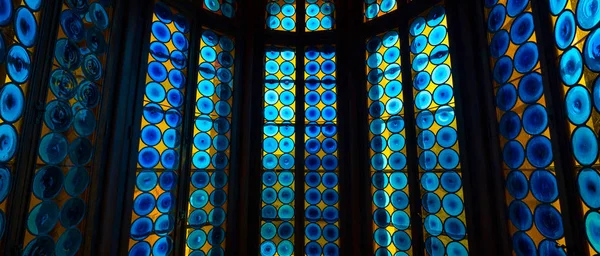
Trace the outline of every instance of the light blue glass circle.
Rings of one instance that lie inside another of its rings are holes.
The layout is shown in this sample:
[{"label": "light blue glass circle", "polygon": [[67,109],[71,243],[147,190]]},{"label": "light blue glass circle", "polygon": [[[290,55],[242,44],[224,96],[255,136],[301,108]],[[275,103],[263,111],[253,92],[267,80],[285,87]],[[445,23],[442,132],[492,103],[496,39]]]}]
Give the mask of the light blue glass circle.
[{"label": "light blue glass circle", "polygon": [[588,30],[596,26],[600,20],[600,8],[598,8],[600,3],[598,0],[582,0],[578,2],[576,11],[577,15],[577,21],[580,27],[584,29],[584,30]]},{"label": "light blue glass circle", "polygon": [[[570,46],[574,39],[577,29],[575,22],[575,18],[574,14],[570,11],[565,11],[567,12],[562,13],[556,21],[554,31],[555,41],[559,49],[564,49]],[[556,2],[551,0],[550,2]]]},{"label": "light blue glass circle", "polygon": [[600,208],[600,190],[598,189],[600,186],[600,174],[594,169],[586,168],[581,170],[578,176],[578,184],[579,192],[583,201],[588,206],[592,208]]},{"label": "light blue glass circle", "polygon": [[592,101],[591,96],[585,87],[581,86],[573,86],[567,93],[565,100],[565,105],[567,113],[568,118],[573,124],[580,125],[585,123],[589,118],[591,114],[592,110]]},{"label": "light blue glass circle", "polygon": [[580,53],[577,48],[573,47],[566,51],[562,55],[559,63],[560,67],[559,71],[562,79],[565,84],[569,86],[576,84],[580,79],[583,73],[583,60]]},{"label": "light blue glass circle", "polygon": [[581,164],[585,166],[590,165],[596,161],[598,153],[598,142],[595,132],[588,127],[584,126],[583,127],[579,127],[573,132],[571,140],[571,145],[573,150],[573,154],[576,160]]}]

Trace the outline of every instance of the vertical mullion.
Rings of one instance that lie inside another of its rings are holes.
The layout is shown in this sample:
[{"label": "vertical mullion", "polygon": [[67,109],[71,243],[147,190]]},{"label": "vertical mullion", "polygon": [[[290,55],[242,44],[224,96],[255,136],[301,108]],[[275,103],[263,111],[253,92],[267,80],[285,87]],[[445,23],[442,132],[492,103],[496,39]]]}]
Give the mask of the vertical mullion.
[{"label": "vertical mullion", "polygon": [[[410,195],[409,194],[411,213],[411,227],[412,235],[413,255],[424,255],[424,241],[422,224],[420,188],[417,147],[417,139],[415,119],[416,115],[414,110],[413,89],[413,84],[411,72],[402,72],[404,97],[407,158],[408,180]],[[408,24],[408,19],[402,19],[400,27],[401,49],[401,66],[410,69],[411,66]]]},{"label": "vertical mullion", "polygon": [[195,102],[197,92],[196,84],[198,73],[197,69],[199,54],[199,39],[202,32],[202,27],[198,19],[193,19],[189,21],[191,25],[190,32],[190,48],[188,54],[188,67],[185,104],[183,108],[185,112],[183,121],[181,149],[180,168],[178,187],[176,193],[177,201],[175,213],[176,223],[173,240],[175,241],[174,255],[184,255],[186,246],[187,234],[187,208],[189,200],[189,190],[191,175],[191,161],[192,157],[191,152],[193,142]]},{"label": "vertical mullion", "polygon": [[[304,61],[305,49],[304,42],[296,43],[296,113],[295,136],[296,147],[295,150],[295,204],[295,248],[294,250],[296,255],[304,255],[305,236],[304,231],[304,208],[305,202],[304,198],[305,192],[304,174],[305,170],[304,164],[305,150],[304,144],[305,130],[304,95],[305,91],[304,66]],[[302,5],[300,9],[305,8],[302,2]],[[302,16],[302,21],[304,20],[304,16]],[[303,0],[298,1],[303,2]]]}]

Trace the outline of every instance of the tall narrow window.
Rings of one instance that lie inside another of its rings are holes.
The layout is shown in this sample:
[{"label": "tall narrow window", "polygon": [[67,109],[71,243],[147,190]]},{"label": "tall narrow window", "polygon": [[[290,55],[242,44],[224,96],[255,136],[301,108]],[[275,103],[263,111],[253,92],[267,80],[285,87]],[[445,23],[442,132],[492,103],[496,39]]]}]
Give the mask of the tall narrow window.
[{"label": "tall narrow window", "polygon": [[466,218],[464,208],[464,195],[462,187],[462,174],[460,162],[456,115],[455,111],[454,84],[452,73],[445,9],[441,6],[435,6],[425,15],[415,18],[410,24],[410,43],[413,84],[414,106],[416,118],[418,166],[421,189],[423,228],[425,235],[425,246],[427,254],[432,255],[454,254],[461,255],[467,255],[468,243],[466,239]]},{"label": "tall narrow window", "polygon": [[411,223],[409,201],[408,171],[406,158],[403,93],[400,60],[400,41],[397,31],[392,31],[370,38],[366,45],[367,81],[369,116],[371,191],[373,195],[372,206],[374,238],[374,247],[377,255],[383,255],[401,253],[412,254]]},{"label": "tall narrow window", "polygon": [[230,150],[233,93],[234,49],[234,41],[230,38],[207,29],[202,32],[200,45],[199,70],[196,97],[195,121],[192,154],[192,168],[190,172],[191,179],[188,210],[187,249],[186,255],[190,255],[197,251],[209,255],[224,255],[225,241],[225,233],[227,210],[227,201]]},{"label": "tall narrow window", "polygon": [[305,222],[304,226],[305,240],[305,251],[307,255],[339,255],[339,229],[338,158],[337,125],[337,99],[336,76],[336,49],[330,45],[320,47],[307,47],[305,57],[305,86],[304,90],[305,114],[305,135],[304,178],[305,182],[304,207]]},{"label": "tall narrow window", "polygon": [[[92,165],[96,140],[97,119],[101,110],[100,103],[104,81],[104,72],[109,42],[110,27],[112,18],[112,8],[109,0],[83,5],[77,5],[70,2],[63,4],[59,19],[60,28],[54,50],[52,70],[50,74],[41,136],[37,151],[38,155],[29,206],[30,211],[26,221],[27,231],[23,242],[25,255],[42,254],[76,254],[83,239],[82,230],[88,224],[83,221],[90,198],[88,187],[91,173],[99,171],[94,169]],[[35,27],[33,16],[25,15],[23,21]],[[89,14],[87,19],[82,18],[82,14]]]},{"label": "tall narrow window", "polygon": [[[506,182],[508,213],[510,221],[509,228],[512,239],[514,252],[518,255],[537,255],[564,254],[563,249],[557,245],[565,243],[562,219],[558,196],[558,188],[554,170],[554,160],[552,149],[541,71],[538,56],[538,47],[530,1],[500,1],[485,1],[485,10],[496,99],[497,115],[504,162],[503,166]],[[575,50],[565,56],[574,58],[580,55]],[[595,136],[587,132],[581,132],[583,137]],[[569,82],[577,83],[578,78],[570,77]]]},{"label": "tall narrow window", "polygon": [[15,161],[18,148],[25,148],[19,144],[23,125],[23,115],[30,88],[30,79],[33,75],[33,71],[37,65],[32,63],[38,40],[39,22],[43,6],[42,1],[30,1],[20,4],[16,4],[12,1],[5,1],[0,14],[0,78],[3,84],[0,84],[0,145],[0,201],[0,240],[3,239],[7,221],[11,218],[5,214],[9,203],[8,199],[12,181],[16,172],[15,167]]},{"label": "tall narrow window", "polygon": [[266,27],[267,29],[285,31],[292,32],[296,31],[296,4],[295,0],[269,0],[269,2],[266,6],[267,10]]},{"label": "tall narrow window", "polygon": [[[187,19],[161,2],[157,2],[154,7],[150,40],[145,89],[137,165],[131,228],[130,232],[129,255],[166,255],[170,253],[173,247],[173,240],[171,236],[175,223],[175,207],[177,186],[179,172],[184,105],[187,70],[189,43],[189,25]],[[211,159],[201,159],[209,162]]]},{"label": "tall narrow window", "polygon": [[364,20],[367,21],[371,20],[384,15],[397,9],[397,0],[364,0]]},{"label": "tall narrow window", "polygon": [[[597,140],[597,133],[600,127],[597,122],[600,111],[600,80],[598,75],[600,71],[600,56],[598,49],[600,42],[600,31],[597,27],[600,17],[596,1],[567,1],[549,1],[551,15],[554,27],[554,45],[557,51],[560,75],[562,81],[565,101],[564,103],[568,119],[571,136],[571,145],[578,175],[577,184],[585,220],[586,233],[589,245],[589,254],[594,255],[600,253],[600,203],[600,175],[598,167],[598,158],[599,146]],[[535,184],[536,186],[545,186],[546,182]]]},{"label": "tall narrow window", "polygon": [[330,30],[334,27],[335,23],[335,15],[334,17],[335,6],[333,0],[307,0],[305,3],[305,8],[306,13],[305,18],[306,26],[305,31],[313,31]]},{"label": "tall narrow window", "polygon": [[261,255],[290,255],[294,254],[295,214],[295,166],[296,120],[295,116],[296,88],[295,82],[296,76],[296,54],[294,48],[270,47],[266,49],[264,91],[264,107],[262,161],[261,224],[261,243],[260,247]]},{"label": "tall narrow window", "polygon": [[236,1],[238,0],[203,0],[203,5],[204,9],[211,11],[229,18],[233,18],[235,16],[236,8]]}]

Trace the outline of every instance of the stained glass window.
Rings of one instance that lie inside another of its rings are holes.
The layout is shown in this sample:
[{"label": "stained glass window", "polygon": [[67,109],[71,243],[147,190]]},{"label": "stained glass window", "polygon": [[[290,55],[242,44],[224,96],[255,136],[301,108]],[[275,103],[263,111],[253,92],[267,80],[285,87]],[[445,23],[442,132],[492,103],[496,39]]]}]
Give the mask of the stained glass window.
[{"label": "stained glass window", "polygon": [[292,31],[292,32],[296,30],[296,4],[295,0],[269,0],[266,6],[266,11],[267,15],[266,20],[266,29],[285,31]]},{"label": "stained glass window", "polygon": [[[554,45],[557,51],[560,76],[564,92],[564,104],[568,119],[571,137],[571,144],[577,172],[577,185],[582,204],[585,225],[589,246],[589,255],[600,254],[600,235],[598,231],[600,227],[600,176],[597,159],[599,148],[597,137],[598,126],[597,119],[600,112],[600,80],[597,76],[600,72],[600,56],[598,50],[600,43],[600,31],[597,27],[600,17],[600,12],[595,1],[573,0],[558,1],[554,0],[548,0],[550,9],[554,31]],[[551,180],[553,187],[555,183],[553,176]]]},{"label": "stained glass window", "polygon": [[[93,169],[92,164],[96,134],[97,119],[101,109],[99,105],[102,91],[107,48],[109,44],[109,35],[112,16],[112,8],[110,2],[104,1],[81,5],[76,5],[70,1],[63,4],[59,19],[60,28],[53,54],[53,65],[49,80],[49,88],[45,107],[43,128],[38,149],[38,155],[29,206],[30,211],[26,221],[27,231],[24,241],[24,254],[74,254],[78,251],[83,238],[81,229],[86,225],[83,221],[89,199],[88,185],[90,174],[98,170]],[[23,21],[35,28],[35,18],[31,14],[23,16]],[[81,18],[83,14],[88,15],[88,19]],[[26,8],[21,11],[29,12]]]},{"label": "stained glass window", "polygon": [[368,21],[373,19],[384,15],[397,9],[397,0],[364,0],[364,21]]},{"label": "stained glass window", "polygon": [[330,30],[334,27],[335,23],[334,13],[335,11],[335,5],[333,0],[306,0],[305,5],[305,13],[306,31],[313,31]]},{"label": "stained glass window", "polygon": [[0,13],[0,71],[0,76],[3,84],[0,84],[0,145],[0,201],[0,241],[3,237],[7,222],[11,220],[5,216],[9,202],[8,197],[11,190],[11,184],[14,179],[15,171],[15,160],[17,153],[17,149],[23,147],[19,144],[23,123],[23,115],[30,86],[29,82],[36,63],[32,63],[38,40],[40,14],[43,8],[43,1],[27,1],[21,4],[16,4],[12,1],[4,1]]},{"label": "stained glass window", "polygon": [[143,113],[138,153],[131,228],[130,232],[129,255],[166,255],[170,253],[173,247],[173,240],[171,234],[175,224],[175,208],[180,159],[180,146],[182,138],[182,122],[184,111],[184,105],[189,43],[189,24],[186,18],[161,2],[157,2],[154,7],[151,30],[145,90],[143,105]]},{"label": "stained glass window", "polygon": [[412,254],[411,240],[408,173],[406,158],[403,93],[400,60],[400,42],[398,32],[394,30],[371,38],[367,42],[366,47],[367,81],[369,116],[369,123],[371,189],[373,195],[372,206],[374,248],[377,255],[394,255],[398,252]]},{"label": "stained glass window", "polygon": [[410,23],[409,31],[411,66],[413,81],[414,109],[416,114],[417,146],[419,178],[421,185],[422,224],[425,235],[425,247],[427,254],[432,255],[450,254],[467,255],[468,243],[466,239],[466,218],[464,208],[464,195],[462,187],[462,174],[460,162],[457,127],[455,112],[454,84],[449,51],[449,41],[447,29],[447,21],[444,7],[437,6],[429,10],[427,14],[416,18]]},{"label": "stained glass window", "polygon": [[[497,115],[503,158],[503,169],[506,181],[508,213],[510,222],[509,227],[514,252],[518,255],[563,255],[565,251],[557,244],[564,244],[564,234],[561,211],[558,196],[558,187],[554,169],[554,164],[545,98],[539,61],[539,53],[530,1],[521,1],[502,0],[498,1],[485,1],[485,10],[496,100]],[[574,60],[578,57],[581,66],[581,56],[575,48],[564,58]],[[586,88],[575,87],[585,90],[574,93],[585,104]],[[581,138],[590,138],[594,134],[581,129]],[[580,78],[571,76],[567,81],[576,83]],[[577,62],[572,61],[575,70]],[[562,42],[566,46],[571,44]]]},{"label": "stained glass window", "polygon": [[187,244],[186,256],[199,252],[208,255],[224,255],[225,243],[225,233],[227,210],[228,177],[230,169],[229,161],[230,153],[231,127],[233,95],[233,76],[235,48],[233,40],[229,37],[220,35],[213,31],[207,29],[202,32],[200,47],[199,70],[196,97],[195,122],[192,152],[192,162],[190,191],[188,211]]},{"label": "stained glass window", "polygon": [[296,88],[295,84],[296,74],[296,54],[293,48],[273,47],[266,48],[265,65],[264,96],[264,107],[262,159],[261,224],[260,232],[261,238],[260,255],[291,255],[294,251],[294,230],[296,225],[295,218],[295,155],[296,123],[295,112]]},{"label": "stained glass window", "polygon": [[330,45],[321,47],[307,47],[305,57],[305,89],[304,93],[305,111],[305,171],[304,212],[306,219],[304,227],[305,239],[305,254],[310,255],[339,255],[339,211],[338,172],[337,109],[336,64],[336,49]]},{"label": "stained glass window", "polygon": [[236,0],[202,0],[204,9],[211,11],[215,13],[220,14],[224,16],[229,18],[233,18],[235,16],[236,6]]}]

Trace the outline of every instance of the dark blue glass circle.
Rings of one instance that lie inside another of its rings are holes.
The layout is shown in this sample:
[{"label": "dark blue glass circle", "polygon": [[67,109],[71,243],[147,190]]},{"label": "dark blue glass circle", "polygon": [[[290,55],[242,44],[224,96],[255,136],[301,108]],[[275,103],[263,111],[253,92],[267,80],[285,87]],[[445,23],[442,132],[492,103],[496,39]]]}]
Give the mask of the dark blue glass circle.
[{"label": "dark blue glass circle", "polygon": [[138,161],[139,164],[144,168],[152,168],[158,164],[160,157],[158,152],[155,148],[146,147],[139,152]]},{"label": "dark blue glass circle", "polygon": [[166,213],[170,212],[173,207],[175,202],[174,201],[173,194],[169,192],[165,192],[159,196],[156,202],[156,204],[158,211],[162,213]]},{"label": "dark blue glass circle", "polygon": [[[566,11],[561,14],[556,21],[554,26],[554,30],[555,42],[559,49],[565,49],[570,46],[574,39],[577,29],[575,22],[575,17],[572,11]],[[555,2],[554,0],[549,2]]]},{"label": "dark blue glass circle", "polygon": [[43,236],[39,236],[34,239],[28,243],[24,250],[22,255],[26,256],[49,255],[55,255],[55,244],[53,238],[44,234]]},{"label": "dark blue glass circle", "polygon": [[174,216],[168,214],[164,214],[157,218],[155,223],[154,226],[154,231],[160,236],[164,236],[171,232],[173,229],[175,224],[175,220]]},{"label": "dark blue glass circle", "polygon": [[553,239],[560,239],[564,234],[562,221],[562,217],[559,211],[550,205],[543,204],[538,206],[535,210],[534,215],[534,220],[537,228],[540,233],[546,237]]},{"label": "dark blue glass circle", "polygon": [[536,72],[533,72],[522,77],[519,83],[518,93],[520,98],[524,103],[531,104],[537,101],[542,96],[543,92],[542,78],[540,74]]},{"label": "dark blue glass circle", "polygon": [[538,61],[539,56],[537,46],[534,42],[527,42],[520,46],[517,50],[514,57],[514,66],[516,71],[520,73],[526,73],[532,70],[536,65]]},{"label": "dark blue glass circle", "polygon": [[29,78],[30,72],[32,68],[31,61],[28,51],[22,46],[18,44],[13,44],[10,48],[7,53],[6,58],[6,72],[13,82],[20,84],[25,82]]},{"label": "dark blue glass circle", "polygon": [[186,83],[186,79],[184,73],[181,71],[176,69],[172,69],[174,70],[169,71],[168,75],[168,79],[169,81],[175,88],[180,89],[184,88],[184,87]]},{"label": "dark blue glass circle", "polygon": [[44,114],[44,120],[48,128],[56,132],[63,132],[67,130],[71,125],[73,118],[73,113],[70,105],[66,102],[60,100],[52,101],[46,105],[46,111]]},{"label": "dark blue glass circle", "polygon": [[[42,161],[49,164],[58,164],[64,160],[68,152],[68,142],[66,138],[62,134],[58,133],[47,133],[42,139],[40,143],[38,153]],[[16,139],[16,133],[13,135],[8,132],[6,132],[9,126],[14,132],[14,128],[10,126],[4,125],[0,125],[0,134],[4,135],[0,137],[4,138],[10,142],[9,138],[13,140],[13,146],[6,148],[0,148],[0,160],[3,160],[4,156],[8,155],[10,160],[10,155],[12,155],[10,149],[14,150],[14,147]]]},{"label": "dark blue glass circle", "polygon": [[152,124],[156,124],[160,123],[163,119],[164,117],[164,113],[162,109],[162,107],[157,104],[153,103],[150,103],[144,106],[143,115],[146,121],[147,121]]},{"label": "dark blue glass circle", "polygon": [[171,32],[167,26],[163,23],[157,21],[152,24],[152,33],[157,40],[161,42],[165,43],[169,41],[171,37]]},{"label": "dark blue glass circle", "polygon": [[208,217],[205,211],[201,209],[197,209],[190,213],[190,214],[188,218],[188,222],[190,226],[195,227],[200,227],[207,223]]},{"label": "dark blue glass circle", "polygon": [[579,192],[585,204],[592,208],[600,208],[600,174],[596,170],[588,168],[584,168],[586,169],[581,170],[578,176],[578,184]]},{"label": "dark blue glass circle", "polygon": [[159,62],[154,61],[148,64],[148,73],[149,75],[154,81],[159,82],[164,82],[167,78],[167,71],[164,65]]},{"label": "dark blue glass circle", "polygon": [[573,87],[569,89],[565,98],[565,106],[568,118],[573,124],[578,125],[584,124],[590,117],[592,112],[592,100],[590,94],[586,88],[578,85]]},{"label": "dark blue glass circle", "polygon": [[62,67],[68,70],[72,71],[76,69],[80,66],[82,59],[82,55],[80,52],[80,48],[73,42],[65,38],[57,40],[54,54],[56,59]]},{"label": "dark blue glass circle", "polygon": [[515,105],[517,100],[517,93],[516,89],[513,85],[509,83],[502,86],[497,90],[496,95],[496,104],[499,109],[506,112],[507,111],[511,110]]},{"label": "dark blue glass circle", "polygon": [[106,29],[109,25],[110,20],[105,8],[101,3],[95,2],[90,5],[88,10],[88,14],[92,23],[98,28],[102,30]]},{"label": "dark blue glass circle", "polygon": [[530,256],[536,256],[537,254],[536,247],[534,242],[525,232],[521,231],[519,231],[513,235],[512,241],[514,250],[517,255]]},{"label": "dark blue glass circle", "polygon": [[520,200],[526,197],[529,192],[529,186],[527,178],[521,171],[512,171],[507,175],[506,182],[506,187],[510,195],[516,199]]},{"label": "dark blue glass circle", "polygon": [[89,81],[85,80],[79,84],[79,88],[77,89],[77,93],[75,96],[79,104],[83,105],[83,107],[89,108],[93,108],[97,106],[100,102],[101,94],[99,89],[97,85]]},{"label": "dark blue glass circle", "polygon": [[60,214],[60,221],[63,227],[69,228],[77,226],[83,219],[86,211],[86,207],[85,203],[82,199],[78,198],[71,198],[62,206]]},{"label": "dark blue glass circle", "polygon": [[512,141],[507,142],[504,146],[503,153],[503,158],[505,163],[508,167],[512,169],[516,169],[520,167],[523,163],[525,158],[525,154],[523,146],[517,141],[512,140]]},{"label": "dark blue glass circle", "polygon": [[[23,45],[27,47],[33,47],[37,39],[38,25],[35,17],[32,12],[28,9],[23,7],[19,7],[15,13],[15,26],[14,28],[16,36]],[[63,27],[63,31],[70,37],[69,32]],[[73,24],[69,24],[69,28],[74,29],[75,25]],[[85,34],[85,32],[79,31],[81,37]],[[61,14],[61,25],[63,25],[63,21],[63,17]],[[78,38],[76,41],[81,41],[82,38]],[[80,29],[84,30],[83,29],[83,25],[82,23]]]},{"label": "dark blue glass circle", "polygon": [[501,118],[499,124],[499,131],[502,136],[510,140],[515,138],[520,134],[521,130],[521,121],[520,117],[514,112],[510,111],[503,114]]},{"label": "dark blue glass circle", "polygon": [[[85,27],[83,22],[79,15],[73,11],[69,9],[62,11],[60,18],[60,24],[64,33],[65,33],[68,38],[76,42],[80,42],[84,39],[86,34],[85,31]],[[35,18],[31,21],[35,22]]]},{"label": "dark blue glass circle", "polygon": [[94,148],[90,140],[83,137],[79,137],[71,142],[69,146],[69,158],[75,166],[81,166],[85,165],[90,162],[93,155]]},{"label": "dark blue glass circle", "polygon": [[494,78],[497,83],[502,84],[508,81],[508,80],[511,76],[513,71],[513,64],[511,59],[507,56],[503,56],[496,61],[493,72]]},{"label": "dark blue glass circle", "polygon": [[528,161],[534,166],[540,168],[544,168],[550,164],[553,160],[553,155],[550,140],[544,136],[536,136],[529,140],[526,147],[527,157]]},{"label": "dark blue glass circle", "polygon": [[373,214],[373,219],[376,225],[377,225],[380,227],[387,227],[390,223],[390,216],[388,212],[384,209],[377,209]]},{"label": "dark blue glass circle", "polygon": [[541,134],[546,128],[548,124],[548,118],[546,108],[539,104],[535,104],[527,107],[524,112],[522,120],[524,129],[528,134],[535,135]]},{"label": "dark blue glass circle", "polygon": [[508,48],[510,44],[509,33],[505,30],[501,30],[495,34],[490,42],[490,52],[493,58],[498,58],[504,55],[508,49]]},{"label": "dark blue glass circle", "polygon": [[152,255],[159,256],[164,256],[169,255],[173,248],[173,243],[172,238],[168,237],[170,236],[164,236],[166,237],[159,238],[154,244],[153,248]]},{"label": "dark blue glass circle", "polygon": [[451,238],[459,241],[465,238],[466,233],[466,229],[465,225],[462,221],[457,218],[453,217],[446,219],[444,223],[444,229],[447,235]]},{"label": "dark blue glass circle", "polygon": [[153,211],[154,208],[156,204],[156,201],[153,195],[148,193],[143,193],[141,194],[135,198],[133,205],[133,209],[136,214],[142,216],[146,215]]},{"label": "dark blue glass circle", "polygon": [[443,149],[439,154],[438,160],[442,168],[446,169],[447,170],[451,170],[457,167],[459,163],[459,156],[457,152],[455,150],[451,149]]},{"label": "dark blue glass circle", "polygon": [[[7,197],[11,188],[11,175],[9,169],[0,167],[0,203],[4,202],[4,201]],[[2,236],[3,230],[3,219],[0,219],[0,237]],[[0,210],[0,214],[3,214],[2,210],[1,212]],[[5,216],[0,216],[0,217],[4,217]]]},{"label": "dark blue glass circle", "polygon": [[34,235],[40,235],[45,234],[52,230],[58,221],[59,215],[59,208],[57,204],[51,201],[42,201],[31,210],[27,219],[27,227],[28,231]]},{"label": "dark blue glass circle", "polygon": [[509,218],[511,222],[518,230],[523,231],[529,230],[532,226],[533,222],[533,216],[530,209],[526,204],[521,201],[515,200],[510,203],[508,210]]},{"label": "dark blue glass circle", "polygon": [[12,0],[0,0],[0,26],[5,26],[9,24],[11,22],[13,13],[13,5]]},{"label": "dark blue glass circle", "polygon": [[557,182],[556,178],[553,174],[548,171],[544,170],[537,170],[532,174],[530,178],[531,190],[534,197],[538,200],[545,203],[551,203],[557,199],[559,194]]},{"label": "dark blue glass circle", "polygon": [[596,161],[598,153],[598,141],[596,135],[593,130],[586,126],[577,128],[573,133],[571,140],[571,144],[573,151],[574,156],[577,161],[581,164],[585,166],[593,164]]},{"label": "dark blue glass circle", "polygon": [[89,109],[80,109],[75,115],[73,119],[73,127],[76,133],[81,136],[87,136],[91,135],[94,131],[96,127],[97,122],[94,113]]},{"label": "dark blue glass circle", "polygon": [[64,181],[64,177],[61,169],[57,167],[53,166],[45,166],[36,172],[33,183],[32,187],[33,193],[36,197],[42,200],[54,198],[62,189]]},{"label": "dark blue glass circle", "polygon": [[539,245],[539,254],[541,255],[556,256],[565,256],[567,255],[563,248],[561,246],[560,247],[556,241],[548,239],[542,241]]},{"label": "dark blue glass circle", "polygon": [[502,26],[503,25],[506,18],[506,10],[504,6],[505,5],[499,4],[493,7],[489,14],[487,24],[488,22],[488,31],[493,33],[499,30]]},{"label": "dark blue glass circle", "polygon": [[151,219],[147,217],[143,217],[134,221],[131,225],[130,232],[130,237],[134,240],[138,240],[136,241],[142,240],[148,236],[152,232],[153,228],[153,223]]},{"label": "dark blue glass circle", "polygon": [[[510,31],[510,35],[511,39],[514,44],[520,45],[528,40],[532,35],[534,31],[534,27],[533,16],[531,13],[527,12],[522,14],[516,18],[511,26]],[[526,2],[528,1],[520,0]]]},{"label": "dark blue glass circle", "polygon": [[174,186],[176,181],[176,173],[172,171],[165,171],[160,175],[159,184],[162,189],[166,191],[172,190]]}]

